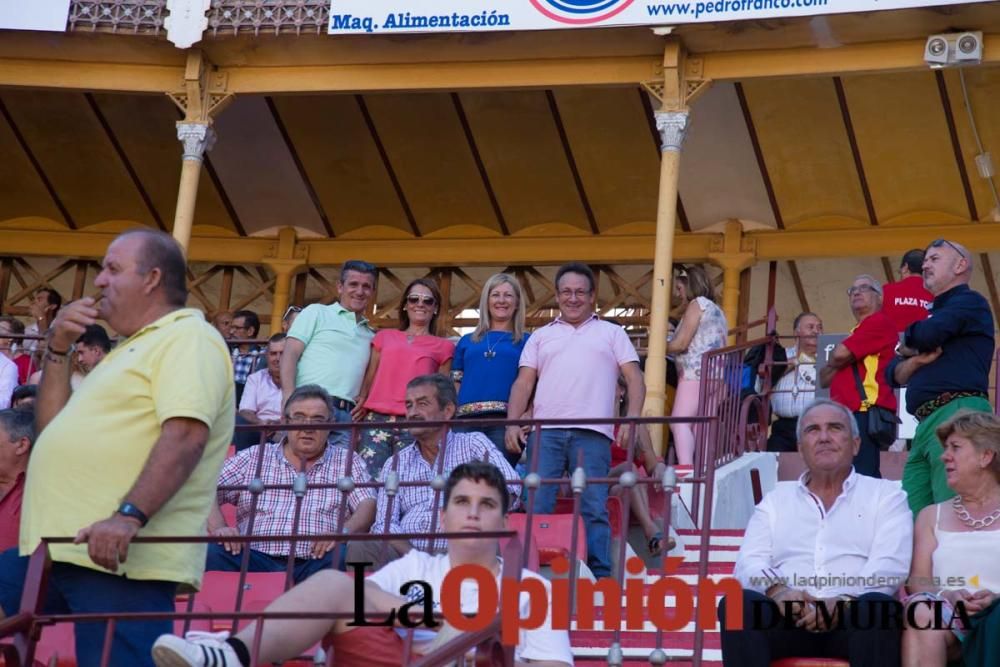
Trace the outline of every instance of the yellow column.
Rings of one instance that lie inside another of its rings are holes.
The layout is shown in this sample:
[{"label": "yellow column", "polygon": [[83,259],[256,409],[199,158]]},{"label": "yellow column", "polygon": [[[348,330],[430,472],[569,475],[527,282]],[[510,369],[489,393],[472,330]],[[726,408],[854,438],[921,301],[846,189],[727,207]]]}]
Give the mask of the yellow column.
[{"label": "yellow column", "polygon": [[[729,220],[726,225],[723,240],[723,251],[718,253],[709,253],[709,259],[723,269],[723,280],[722,309],[726,317],[727,323],[730,329],[736,326],[738,318],[738,308],[740,293],[739,284],[742,271],[755,263],[756,259],[754,253],[742,250],[743,241],[742,224],[737,220]],[[734,344],[736,336],[729,336],[729,344]]]},{"label": "yellow column", "polygon": [[204,153],[214,144],[215,133],[208,122],[179,121],[177,125],[177,135],[183,146],[182,168],[173,228],[173,235],[186,253],[189,245]]},{"label": "yellow column", "polygon": [[276,272],[270,327],[271,334],[281,332],[281,320],[288,305],[292,278],[302,264],[293,260],[272,260],[267,263]]},{"label": "yellow column", "polygon": [[306,263],[304,257],[299,255],[306,250],[296,246],[296,237],[295,230],[290,227],[284,227],[279,232],[277,245],[274,257],[264,258],[263,263],[275,272],[275,278],[270,325],[271,334],[278,333],[281,328],[281,319],[288,306],[292,278]]},{"label": "yellow column", "polygon": [[[672,276],[673,244],[676,222],[680,151],[688,121],[688,113],[685,109],[680,111],[660,111],[656,113],[656,123],[661,139],[661,161],[657,215],[648,349],[645,369],[646,395],[644,416],[664,416],[666,411],[666,354],[668,317],[673,286]],[[665,442],[662,425],[652,425],[651,432],[654,446],[659,454],[663,454]]]}]

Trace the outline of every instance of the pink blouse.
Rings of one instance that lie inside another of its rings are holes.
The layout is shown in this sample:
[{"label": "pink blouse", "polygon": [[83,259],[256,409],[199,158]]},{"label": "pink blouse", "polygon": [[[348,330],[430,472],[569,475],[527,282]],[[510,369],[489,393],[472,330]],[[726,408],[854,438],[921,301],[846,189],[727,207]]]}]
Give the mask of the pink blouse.
[{"label": "pink blouse", "polygon": [[405,396],[407,383],[417,376],[438,372],[441,365],[453,357],[455,344],[444,338],[428,335],[415,336],[411,342],[405,332],[393,329],[378,331],[371,344],[380,354],[379,364],[364,407],[369,410],[390,415],[405,415]]}]

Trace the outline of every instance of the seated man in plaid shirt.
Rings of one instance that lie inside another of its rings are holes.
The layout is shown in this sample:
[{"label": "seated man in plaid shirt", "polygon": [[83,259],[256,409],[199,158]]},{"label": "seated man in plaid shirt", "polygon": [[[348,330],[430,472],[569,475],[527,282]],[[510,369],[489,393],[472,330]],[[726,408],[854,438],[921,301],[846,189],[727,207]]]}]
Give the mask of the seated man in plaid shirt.
[{"label": "seated man in plaid shirt", "polygon": [[[305,472],[308,485],[300,509],[298,532],[304,535],[365,533],[371,528],[376,506],[376,493],[371,487],[354,488],[347,496],[336,488],[309,488],[318,484],[334,484],[346,475],[356,483],[370,482],[363,460],[355,455],[348,470],[348,449],[327,444],[329,431],[325,429],[290,430],[284,441],[251,447],[226,460],[219,478],[219,487],[241,486],[240,490],[219,490],[208,521],[210,535],[247,535],[252,507],[257,506],[252,533],[262,536],[292,534],[297,498],[291,489],[270,489],[272,485],[292,485],[300,472]],[[284,422],[290,424],[318,424],[332,421],[331,396],[319,385],[304,385],[293,392],[284,406]],[[294,579],[297,584],[322,568],[332,567],[335,555],[341,568],[343,551],[335,541],[299,541],[294,546]],[[250,542],[249,572],[285,572],[293,544],[288,541]],[[243,556],[241,543],[209,544],[206,571],[239,571]],[[228,526],[218,506],[227,503],[237,506],[236,527]],[[257,474],[258,463],[265,489],[257,499],[246,488]],[[341,514],[341,504],[347,502],[342,526],[338,526]]]},{"label": "seated man in plaid shirt", "polygon": [[[440,512],[442,495],[430,488],[430,482],[439,474],[446,478],[456,466],[474,461],[486,461],[496,466],[505,480],[520,479],[502,454],[486,436],[479,432],[456,432],[442,427],[410,428],[416,442],[402,449],[385,463],[379,478],[385,482],[390,472],[396,472],[399,482],[426,482],[420,486],[401,486],[391,498],[382,487],[378,492],[377,512],[372,532],[393,534],[441,531],[440,521],[432,525],[432,520]],[[405,403],[407,421],[444,421],[452,419],[456,410],[456,391],[454,383],[443,374],[417,376],[407,384]],[[372,541],[350,542],[347,552],[347,562],[373,562],[376,569],[416,548],[433,553],[446,551],[446,540],[421,540],[391,539],[386,542]],[[516,507],[522,487],[508,484],[512,501],[511,508]]]}]

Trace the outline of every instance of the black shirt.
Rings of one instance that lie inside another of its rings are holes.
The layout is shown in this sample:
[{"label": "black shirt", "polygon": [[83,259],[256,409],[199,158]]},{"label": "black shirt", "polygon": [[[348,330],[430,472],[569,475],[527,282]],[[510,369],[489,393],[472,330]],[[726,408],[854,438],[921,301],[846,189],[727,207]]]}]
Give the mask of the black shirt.
[{"label": "black shirt", "polygon": [[[941,346],[942,354],[934,362],[915,371],[909,380],[906,396],[907,410],[912,414],[922,404],[946,392],[975,391],[987,393],[994,350],[994,328],[993,317],[989,304],[982,295],[963,284],[955,287],[935,297],[930,315],[927,319],[913,323],[905,331],[903,345],[921,352],[930,352]],[[903,359],[897,356],[886,369],[887,378],[893,387],[901,386],[894,380],[895,367]]]}]

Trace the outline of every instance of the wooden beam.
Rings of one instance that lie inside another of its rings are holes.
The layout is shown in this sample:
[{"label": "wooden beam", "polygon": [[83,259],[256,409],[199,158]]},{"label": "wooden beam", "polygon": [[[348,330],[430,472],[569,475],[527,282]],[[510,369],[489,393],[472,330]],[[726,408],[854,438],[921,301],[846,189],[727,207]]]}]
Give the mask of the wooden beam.
[{"label": "wooden beam", "polygon": [[[845,45],[834,48],[807,47],[803,48],[726,51],[690,55],[701,61],[703,77],[717,82],[767,77],[809,76],[825,76],[880,72],[926,70],[927,66],[923,58],[926,39],[917,39]],[[984,39],[983,64],[1000,63],[1000,34],[985,34]]]},{"label": "wooden beam", "polygon": [[184,80],[184,63],[180,62],[175,66],[151,64],[107,63],[58,60],[0,58],[0,86],[11,86],[41,89],[57,89],[87,91],[116,91],[162,93],[182,89]]},{"label": "wooden beam", "polygon": [[[383,267],[472,266],[540,266],[560,264],[572,259],[595,264],[647,264],[652,261],[653,235],[523,236],[484,238],[358,239],[305,239],[297,241],[295,251],[308,259],[308,267],[341,265],[346,259],[362,257]],[[811,230],[754,230],[743,233],[743,251],[755,254],[757,261],[894,255],[908,248],[926,246],[931,240],[942,237],[962,243],[973,252],[1000,252],[1000,223],[965,223]],[[101,259],[116,233],[54,230],[0,228],[0,252],[7,257],[36,256]],[[191,241],[190,261],[252,267],[277,256],[277,238],[214,236],[194,236]],[[723,248],[721,233],[678,233],[675,242],[676,261],[703,262]],[[326,289],[335,295],[335,287],[323,278]]]},{"label": "wooden beam", "polygon": [[546,58],[519,60],[486,60],[475,62],[419,62],[364,64],[339,64],[292,66],[248,66],[219,68],[227,77],[227,91],[236,94],[290,93],[295,92],[364,92],[483,89],[544,88],[555,86],[588,86],[633,85],[639,82],[656,79],[661,57],[657,55],[629,56]]}]

